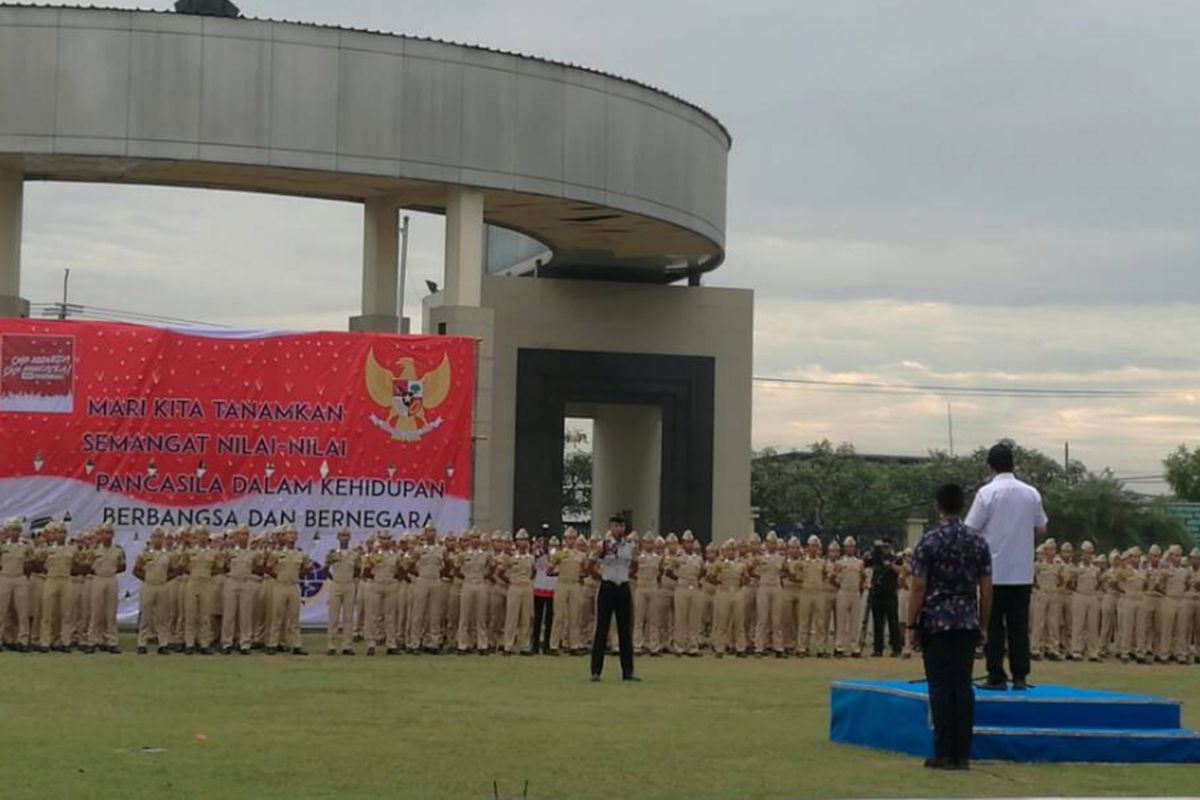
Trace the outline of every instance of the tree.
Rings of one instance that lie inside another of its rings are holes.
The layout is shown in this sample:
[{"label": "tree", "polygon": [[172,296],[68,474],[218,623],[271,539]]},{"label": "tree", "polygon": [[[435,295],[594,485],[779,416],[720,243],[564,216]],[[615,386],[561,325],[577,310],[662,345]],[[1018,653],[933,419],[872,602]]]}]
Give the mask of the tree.
[{"label": "tree", "polygon": [[1165,472],[1165,479],[1178,499],[1191,502],[1200,502],[1200,447],[1192,450],[1182,444],[1164,460]]},{"label": "tree", "polygon": [[590,519],[592,504],[592,488],[593,462],[591,450],[585,450],[588,440],[587,434],[581,431],[567,431],[564,435],[564,441],[567,446],[564,452],[562,498],[562,512],[564,519],[577,520]]}]

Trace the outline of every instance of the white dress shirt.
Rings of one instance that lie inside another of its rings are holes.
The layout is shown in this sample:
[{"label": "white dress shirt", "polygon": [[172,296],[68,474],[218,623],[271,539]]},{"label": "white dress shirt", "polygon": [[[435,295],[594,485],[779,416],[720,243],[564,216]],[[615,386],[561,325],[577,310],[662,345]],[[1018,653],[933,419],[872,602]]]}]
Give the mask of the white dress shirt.
[{"label": "white dress shirt", "polygon": [[1045,527],[1048,522],[1039,492],[1010,473],[999,473],[986,485],[980,488],[964,521],[967,526],[982,536],[988,544],[992,554],[993,566],[993,581],[995,585],[1029,585],[1033,583],[1035,529]]},{"label": "white dress shirt", "polygon": [[601,577],[603,581],[619,584],[627,584],[630,579],[630,568],[635,556],[635,545],[630,541],[627,539],[619,541],[605,541],[602,546],[603,550],[601,560]]}]

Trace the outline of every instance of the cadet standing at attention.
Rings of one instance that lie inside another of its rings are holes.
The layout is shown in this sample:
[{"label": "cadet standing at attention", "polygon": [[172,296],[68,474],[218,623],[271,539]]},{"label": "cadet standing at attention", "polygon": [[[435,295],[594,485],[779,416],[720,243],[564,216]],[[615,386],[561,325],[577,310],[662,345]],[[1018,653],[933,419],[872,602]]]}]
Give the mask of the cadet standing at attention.
[{"label": "cadet standing at attention", "polygon": [[506,615],[504,638],[504,652],[507,656],[519,651],[523,655],[532,655],[531,623],[532,611],[532,584],[535,560],[530,550],[528,533],[523,528],[517,532],[515,539],[515,552],[507,556],[502,562],[500,580],[507,586]]},{"label": "cadet standing at attention", "polygon": [[124,573],[127,568],[126,556],[123,549],[113,544],[114,531],[111,524],[104,523],[97,530],[97,543],[91,565],[93,577],[90,588],[91,594],[89,605],[90,616],[87,652],[92,652],[96,649],[113,654],[119,653],[117,630],[118,575]]},{"label": "cadet standing at attention", "polygon": [[582,588],[582,574],[586,558],[576,549],[577,531],[569,526],[564,533],[563,546],[552,551],[549,556],[550,573],[558,578],[554,591],[553,607],[554,611],[550,642],[550,653],[556,655],[564,649],[571,653],[584,649],[580,627]]},{"label": "cadet standing at attention", "polygon": [[356,581],[360,573],[357,555],[350,544],[351,531],[344,527],[337,531],[337,546],[326,555],[324,566],[329,579],[328,615],[327,622],[327,655],[335,655],[339,649],[345,655],[353,655],[353,617],[355,605]]},{"label": "cadet standing at attention", "polygon": [[166,549],[166,533],[160,526],[151,531],[147,548],[135,559],[133,574],[142,584],[139,594],[139,607],[137,653],[143,655],[147,654],[150,640],[155,638],[158,654],[163,655],[170,654],[171,634],[171,605],[168,586],[173,558],[172,554]]},{"label": "cadet standing at attention", "polygon": [[304,552],[296,548],[297,532],[294,526],[285,527],[282,538],[282,548],[274,553],[268,564],[268,570],[275,580],[272,614],[273,620],[268,634],[267,653],[275,652],[284,653],[290,650],[293,655],[308,655],[301,645],[300,630],[300,601],[299,586],[301,577],[311,568],[312,562]]},{"label": "cadet standing at attention", "polygon": [[0,530],[0,620],[6,620],[10,614],[15,614],[16,624],[13,639],[6,639],[3,643],[4,649],[11,649],[20,652],[27,652],[31,644],[31,624],[29,602],[29,581],[27,574],[33,555],[33,547],[22,538],[23,524],[16,520],[8,520]]},{"label": "cadet standing at attention", "polygon": [[222,562],[225,573],[223,582],[221,644],[223,654],[231,654],[235,648],[242,654],[249,654],[253,644],[253,625],[254,607],[257,585],[254,581],[254,567],[259,555],[249,547],[249,528],[239,527],[232,534],[230,547],[224,552]]}]

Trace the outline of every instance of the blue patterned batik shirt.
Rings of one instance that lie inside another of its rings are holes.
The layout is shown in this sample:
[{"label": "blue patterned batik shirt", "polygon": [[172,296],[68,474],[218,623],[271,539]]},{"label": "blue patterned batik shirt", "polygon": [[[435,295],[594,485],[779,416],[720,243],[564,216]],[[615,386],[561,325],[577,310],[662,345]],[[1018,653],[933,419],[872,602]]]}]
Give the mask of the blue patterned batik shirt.
[{"label": "blue patterned batik shirt", "polygon": [[926,593],[920,615],[919,628],[925,633],[978,629],[977,584],[982,577],[991,576],[992,560],[988,545],[983,538],[969,529],[958,520],[950,520],[929,531],[923,536],[913,552],[911,564],[912,575],[926,580]]}]

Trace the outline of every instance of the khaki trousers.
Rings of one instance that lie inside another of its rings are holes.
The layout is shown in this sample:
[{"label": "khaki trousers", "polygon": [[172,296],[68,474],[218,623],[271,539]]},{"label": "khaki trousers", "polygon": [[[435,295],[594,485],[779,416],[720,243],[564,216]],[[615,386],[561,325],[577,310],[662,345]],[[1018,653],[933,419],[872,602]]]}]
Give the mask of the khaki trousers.
[{"label": "khaki trousers", "polygon": [[209,589],[210,629],[215,639],[219,637],[223,630],[223,619],[225,604],[224,588],[226,581],[226,575],[214,575],[211,581]]},{"label": "khaki trousers", "polygon": [[1105,593],[1101,599],[1100,630],[1100,648],[1102,653],[1108,653],[1116,649],[1117,637],[1117,618],[1118,596],[1110,593]]},{"label": "khaki trousers", "polygon": [[211,614],[208,607],[210,599],[210,580],[206,578],[187,577],[184,596],[184,615],[185,619],[184,644],[189,648],[193,647],[208,648],[212,642],[211,625]]},{"label": "khaki trousers", "polygon": [[442,585],[439,579],[419,578],[410,586],[411,603],[407,643],[409,649],[418,649],[423,646],[437,648],[441,647],[441,622],[444,614]]},{"label": "khaki trousers", "polygon": [[716,653],[723,654],[727,652],[732,644],[737,653],[745,653],[747,644],[742,594],[738,589],[719,589],[714,597],[714,648]]},{"label": "khaki trousers", "polygon": [[655,620],[653,612],[654,600],[657,590],[657,582],[649,582],[644,586],[639,583],[634,591],[633,628],[633,645],[636,652],[656,652],[659,644],[657,627],[653,624]]},{"label": "khaki trousers", "polygon": [[462,587],[457,635],[457,646],[459,650],[466,651],[473,648],[482,651],[489,649],[488,620],[489,593],[490,587],[485,582],[478,583],[464,583]]},{"label": "khaki trousers", "polygon": [[1159,643],[1157,656],[1164,659],[1172,656],[1181,661],[1186,660],[1189,648],[1190,622],[1190,606],[1186,598],[1164,597],[1161,602],[1162,610]]},{"label": "khaki trousers", "polygon": [[756,595],[756,606],[757,616],[754,639],[756,651],[761,654],[766,652],[769,647],[776,652],[783,652],[783,589],[779,586],[769,586],[759,585]]},{"label": "khaki trousers", "polygon": [[117,611],[117,577],[94,577],[90,584],[90,600],[88,605],[90,613],[88,640],[90,645],[97,646],[116,647],[118,643],[116,615]]},{"label": "khaki trousers", "polygon": [[861,652],[862,620],[863,598],[861,592],[855,591],[838,592],[836,599],[837,627],[837,637],[836,650],[844,654],[853,654]]},{"label": "khaki trousers", "polygon": [[462,584],[456,581],[446,585],[446,597],[445,620],[443,640],[448,648],[455,645],[461,612],[461,606]]},{"label": "khaki trousers", "polygon": [[365,631],[366,611],[367,583],[359,583],[355,592],[353,610],[353,620],[352,633],[355,640],[363,639],[366,635]]},{"label": "khaki trousers", "polygon": [[1141,610],[1141,598],[1136,597],[1122,596],[1118,603],[1118,628],[1120,635],[1118,654],[1127,657],[1135,654],[1135,647],[1140,638],[1139,634],[1142,615]]},{"label": "khaki trousers", "polygon": [[528,585],[508,586],[507,593],[504,638],[504,648],[507,652],[530,651],[531,645],[532,587]]},{"label": "khaki trousers", "polygon": [[1098,658],[1100,650],[1101,611],[1102,603],[1101,597],[1095,594],[1084,594],[1076,593],[1072,599],[1072,609],[1071,654],[1078,657]]},{"label": "khaki trousers", "polygon": [[221,638],[223,647],[230,648],[234,646],[235,640],[240,649],[249,650],[252,643],[253,621],[255,602],[257,594],[257,584],[248,579],[234,579],[226,576],[223,588],[221,623]]},{"label": "khaki trousers", "polygon": [[1190,627],[1191,633],[1191,654],[1194,659],[1200,657],[1200,598],[1196,597],[1192,597],[1189,601],[1190,605],[1191,623]]},{"label": "khaki trousers", "polygon": [[677,587],[675,591],[674,604],[675,632],[674,649],[676,653],[694,654],[699,653],[699,632],[703,609],[702,602],[702,591],[697,588]]},{"label": "khaki trousers", "polygon": [[1049,609],[1052,592],[1035,589],[1032,594],[1031,609],[1032,624],[1031,641],[1031,651],[1033,655],[1041,655],[1047,648],[1048,637],[1047,632],[1048,621],[1050,616]]},{"label": "khaki trousers", "polygon": [[0,577],[0,619],[6,619],[10,613],[14,614],[16,621],[15,640],[8,640],[5,644],[12,644],[17,643],[26,645],[30,644],[29,580],[25,577]]},{"label": "khaki trousers", "polygon": [[258,583],[255,595],[254,630],[254,642],[265,644],[269,635],[274,582],[271,578],[263,577]]},{"label": "khaki trousers", "polygon": [[488,595],[489,610],[488,615],[488,625],[490,646],[499,649],[503,646],[504,630],[506,615],[507,589],[502,584],[494,583],[489,586]]},{"label": "khaki trousers", "polygon": [[30,624],[30,634],[31,644],[40,637],[42,613],[41,613],[45,582],[45,575],[38,574],[29,577],[28,593]]},{"label": "khaki trousers", "polygon": [[[559,583],[555,588],[553,602],[553,621],[550,637],[550,649],[554,651],[564,648],[568,650],[575,650],[584,647],[580,629],[582,586],[576,583],[572,584]],[[636,626],[634,636],[637,642],[637,631]],[[635,619],[637,606],[635,604]]]},{"label": "khaki trousers", "polygon": [[1157,634],[1161,630],[1162,618],[1162,597],[1158,595],[1144,595],[1142,600],[1139,625],[1138,646],[1139,652],[1145,656],[1154,656],[1157,642]]},{"label": "khaki trousers", "polygon": [[785,652],[793,652],[796,647],[796,638],[798,623],[800,596],[800,589],[792,587],[784,588],[783,612],[781,616],[783,628],[783,644]]},{"label": "khaki trousers", "polygon": [[[748,585],[740,588],[744,621],[743,624],[749,638],[757,629],[757,624],[759,612],[757,605],[757,597],[759,586]],[[749,644],[754,644],[753,640]]]},{"label": "khaki trousers", "polygon": [[352,645],[353,631],[353,618],[356,592],[354,580],[341,582],[337,581],[330,581],[330,591],[327,601],[327,650],[349,649]]},{"label": "khaki trousers", "polygon": [[365,620],[364,625],[365,637],[371,647],[383,645],[389,650],[397,649],[397,621],[399,601],[398,585],[394,583],[372,581],[365,585]]},{"label": "khaki trousers", "polygon": [[817,589],[801,589],[799,599],[799,609],[797,631],[797,652],[803,655],[809,654],[811,641],[813,653],[824,653],[827,635],[824,591]]},{"label": "khaki trousers", "polygon": [[186,627],[185,622],[186,590],[188,578],[180,576],[167,583],[170,588],[172,642],[179,644],[184,643]]},{"label": "khaki trousers", "polygon": [[299,619],[300,605],[299,589],[298,585],[275,581],[272,596],[272,620],[268,634],[268,647],[282,646],[289,649],[295,649],[301,646]]},{"label": "khaki trousers", "polygon": [[87,629],[90,619],[90,605],[87,601],[86,580],[84,576],[71,576],[68,586],[67,604],[71,606],[72,612],[72,625],[64,630],[63,634],[67,644],[81,645],[87,643]]},{"label": "khaki trousers", "polygon": [[43,647],[70,644],[71,633],[74,629],[74,606],[69,602],[70,578],[46,578],[45,580],[42,600],[40,642]]},{"label": "khaki trousers", "polygon": [[143,583],[139,595],[139,614],[137,647],[148,647],[150,640],[155,639],[158,647],[167,647],[171,642],[171,608],[170,595],[172,588],[167,584],[153,585]]}]

